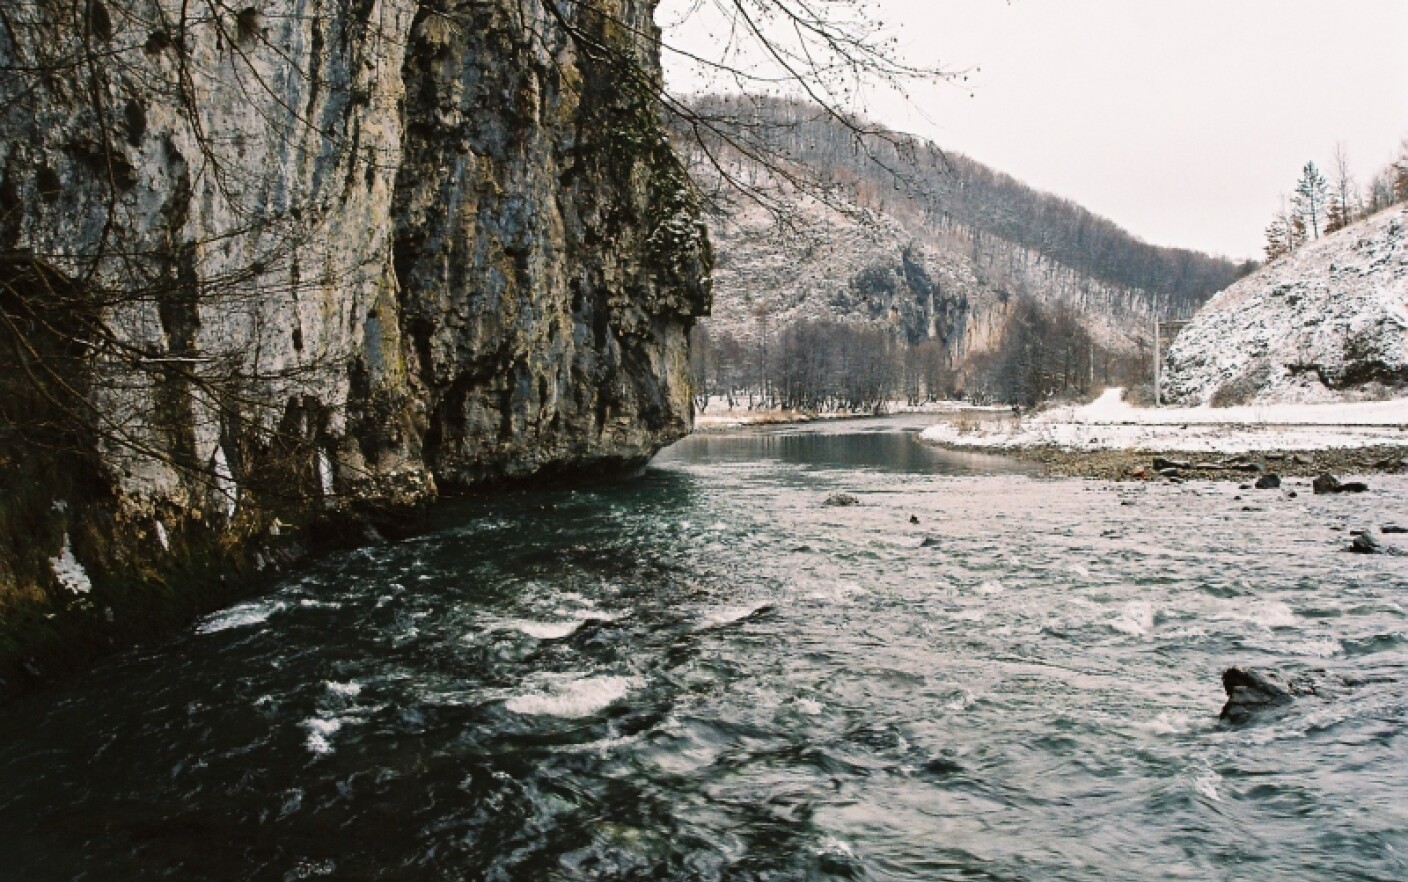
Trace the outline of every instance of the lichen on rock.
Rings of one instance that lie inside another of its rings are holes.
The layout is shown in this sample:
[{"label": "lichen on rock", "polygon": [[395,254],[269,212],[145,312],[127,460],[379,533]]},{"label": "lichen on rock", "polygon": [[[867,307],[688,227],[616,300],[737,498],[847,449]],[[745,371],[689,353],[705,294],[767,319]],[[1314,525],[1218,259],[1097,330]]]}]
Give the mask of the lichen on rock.
[{"label": "lichen on rock", "polygon": [[[3,538],[37,546],[0,562],[10,598],[48,592],[63,613],[48,559],[61,556],[58,539],[82,520],[69,555],[92,573],[96,603],[106,604],[104,582],[153,580],[217,547],[231,559],[278,560],[264,545],[272,529],[407,507],[488,480],[636,465],[691,428],[687,331],[709,307],[710,250],[693,188],[668,145],[653,102],[661,83],[651,0],[604,0],[551,6],[514,0],[269,0],[242,12],[190,8],[174,0],[107,0],[99,30],[89,0],[54,0],[15,8],[0,39],[0,64],[39,73],[0,81],[0,305],[11,318],[51,308],[60,291],[85,330],[44,343],[78,367],[81,382],[62,382],[71,429],[59,446],[84,464],[72,511]],[[32,452],[19,434],[0,439],[0,471]],[[6,482],[31,482],[42,470],[10,470]]]}]

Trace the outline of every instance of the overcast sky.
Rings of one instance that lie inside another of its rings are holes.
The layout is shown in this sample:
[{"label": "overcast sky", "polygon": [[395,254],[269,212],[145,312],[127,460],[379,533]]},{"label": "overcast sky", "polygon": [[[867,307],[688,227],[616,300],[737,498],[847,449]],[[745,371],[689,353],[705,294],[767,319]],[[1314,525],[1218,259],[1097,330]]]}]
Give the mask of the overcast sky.
[{"label": "overcast sky", "polygon": [[[867,114],[893,127],[932,139],[1038,187],[1073,199],[1156,244],[1186,246],[1239,258],[1260,257],[1264,228],[1308,159],[1327,168],[1337,143],[1342,143],[1361,182],[1391,159],[1401,138],[1408,135],[1408,0],[869,0],[911,61],[971,72],[967,83],[914,86],[909,101],[875,89],[864,100]],[[707,54],[713,48],[699,21],[681,13],[699,0],[664,0],[657,20],[668,27],[665,41]],[[694,79],[665,53],[672,88],[697,87]]]}]

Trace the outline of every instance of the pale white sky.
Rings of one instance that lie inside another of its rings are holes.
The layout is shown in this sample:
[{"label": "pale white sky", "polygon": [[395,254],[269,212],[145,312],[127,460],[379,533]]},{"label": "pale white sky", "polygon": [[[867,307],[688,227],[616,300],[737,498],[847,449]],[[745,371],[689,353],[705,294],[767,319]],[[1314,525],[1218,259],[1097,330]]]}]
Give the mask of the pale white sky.
[{"label": "pale white sky", "polygon": [[[874,89],[861,100],[868,115],[892,127],[927,137],[1038,187],[1071,198],[1155,244],[1190,247],[1239,258],[1260,257],[1264,228],[1308,159],[1328,170],[1336,143],[1343,143],[1361,183],[1391,159],[1401,138],[1408,135],[1408,0],[868,0],[899,44],[900,52],[915,63],[971,70],[968,83],[914,86],[908,100]],[[718,50],[703,18],[682,13],[701,0],[664,0],[656,19],[668,28],[665,41],[704,54]],[[674,89],[699,83],[666,52],[667,74]]]}]

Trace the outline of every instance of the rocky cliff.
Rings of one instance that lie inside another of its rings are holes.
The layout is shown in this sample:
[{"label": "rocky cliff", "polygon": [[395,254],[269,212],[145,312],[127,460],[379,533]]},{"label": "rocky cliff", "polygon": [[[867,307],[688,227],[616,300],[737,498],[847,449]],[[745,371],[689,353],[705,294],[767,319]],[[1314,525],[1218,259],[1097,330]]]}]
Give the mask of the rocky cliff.
[{"label": "rocky cliff", "polygon": [[1299,248],[1215,296],[1173,342],[1167,357],[1163,388],[1167,400],[1192,405],[1335,401],[1402,396],[1408,388],[1408,210],[1392,208]]},{"label": "rocky cliff", "polygon": [[[835,319],[888,327],[910,344],[929,339],[940,342],[954,367],[979,354],[999,349],[1021,305],[1072,315],[1101,348],[1129,355],[1148,345],[1154,316],[1184,316],[1250,268],[1183,249],[1154,247],[1068,200],[1040,192],[974,160],[857,119],[850,126],[804,102],[735,96],[698,98],[692,107],[719,135],[716,142],[686,143],[688,158],[698,177],[724,193],[710,228],[720,256],[710,330],[741,338],[757,335],[762,314],[773,327],[804,319]],[[736,196],[730,182],[751,186],[763,196]]]},{"label": "rocky cliff", "polygon": [[35,632],[62,644],[67,621],[90,633],[138,632],[180,571],[198,580],[203,560],[261,567],[288,556],[300,530],[367,511],[389,511],[492,479],[635,465],[691,427],[686,334],[709,304],[710,250],[692,188],[668,144],[652,103],[660,84],[653,0],[559,4],[502,0],[264,0],[249,6],[150,0],[29,0],[7,9],[0,39],[0,256],[1,478],[0,655],[7,664],[27,653]]}]

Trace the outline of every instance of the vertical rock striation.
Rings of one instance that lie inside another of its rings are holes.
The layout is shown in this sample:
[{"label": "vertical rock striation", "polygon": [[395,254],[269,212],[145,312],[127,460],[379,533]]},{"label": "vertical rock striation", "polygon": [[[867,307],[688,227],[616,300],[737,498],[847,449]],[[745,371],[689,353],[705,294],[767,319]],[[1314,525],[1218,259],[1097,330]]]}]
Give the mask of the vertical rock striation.
[{"label": "vertical rock striation", "polygon": [[[261,0],[248,6],[153,0],[20,0],[0,31],[0,256],[1,366],[15,369],[1,388],[0,475],[9,500],[0,515],[0,629],[13,636],[38,612],[121,623],[129,603],[105,585],[160,583],[172,569],[218,553],[264,566],[270,533],[371,508],[403,506],[492,479],[636,464],[690,429],[687,331],[709,307],[711,255],[694,194],[653,110],[660,79],[653,0],[551,4],[536,0]],[[62,551],[94,579],[92,592],[68,592],[48,562]],[[45,426],[56,443],[38,445],[25,420]],[[22,633],[0,655],[22,653]]]}]

